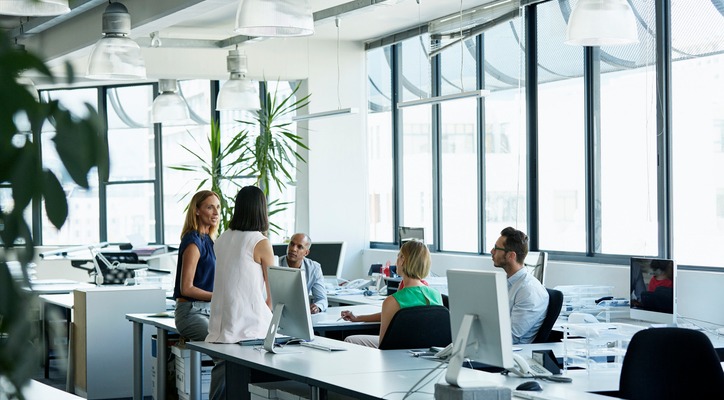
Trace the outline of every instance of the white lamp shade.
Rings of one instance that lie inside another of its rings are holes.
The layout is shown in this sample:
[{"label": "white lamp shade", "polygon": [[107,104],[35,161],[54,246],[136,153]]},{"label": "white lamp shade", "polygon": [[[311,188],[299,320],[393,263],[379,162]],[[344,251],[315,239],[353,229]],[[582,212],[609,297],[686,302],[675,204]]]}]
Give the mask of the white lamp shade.
[{"label": "white lamp shade", "polygon": [[248,36],[271,37],[311,36],[314,32],[314,22],[309,0],[241,0],[237,10],[235,32]]},{"label": "white lamp shade", "polygon": [[0,15],[15,16],[55,16],[71,12],[67,0],[0,0]]},{"label": "white lamp shade", "polygon": [[159,89],[161,93],[155,98],[151,108],[151,119],[153,123],[164,123],[169,125],[176,124],[183,124],[188,122],[190,118],[190,114],[187,104],[181,96],[176,92],[177,88],[177,81],[174,79],[161,79],[159,82]]},{"label": "white lamp shade", "polygon": [[90,57],[87,73],[87,77],[93,79],[114,79],[121,80],[146,79],[146,72],[144,60],[141,54],[141,50],[138,44],[134,41],[124,36],[115,36],[109,35],[100,39],[96,44]]},{"label": "white lamp shade", "polygon": [[260,109],[260,102],[258,94],[255,87],[252,82],[246,79],[235,79],[232,73],[232,78],[224,83],[219,92],[217,100],[217,105],[216,109],[219,111],[226,110],[255,110]]},{"label": "white lamp shade", "polygon": [[589,46],[597,46],[620,45],[638,43],[638,37],[637,24],[632,10],[626,0],[579,0],[572,12],[568,23],[566,44]]}]

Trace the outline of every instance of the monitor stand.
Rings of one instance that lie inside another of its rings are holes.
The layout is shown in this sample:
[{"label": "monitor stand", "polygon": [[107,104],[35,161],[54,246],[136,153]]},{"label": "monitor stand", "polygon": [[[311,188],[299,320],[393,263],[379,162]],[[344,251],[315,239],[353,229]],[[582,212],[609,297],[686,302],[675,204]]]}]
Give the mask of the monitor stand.
[{"label": "monitor stand", "polygon": [[505,387],[501,387],[494,383],[488,383],[481,379],[479,374],[475,374],[471,369],[463,367],[465,351],[473,322],[477,316],[470,314],[466,314],[463,318],[456,340],[453,345],[452,355],[449,360],[445,378],[449,386],[442,384],[435,385],[435,398],[459,399],[478,398],[488,399],[499,398],[510,398],[511,394],[511,390]]},{"label": "monitor stand", "polygon": [[282,302],[275,305],[273,314],[263,345],[264,350],[268,352],[278,354],[298,353],[301,351],[297,349],[290,349],[286,347],[275,347],[277,330],[282,317],[284,305]]}]

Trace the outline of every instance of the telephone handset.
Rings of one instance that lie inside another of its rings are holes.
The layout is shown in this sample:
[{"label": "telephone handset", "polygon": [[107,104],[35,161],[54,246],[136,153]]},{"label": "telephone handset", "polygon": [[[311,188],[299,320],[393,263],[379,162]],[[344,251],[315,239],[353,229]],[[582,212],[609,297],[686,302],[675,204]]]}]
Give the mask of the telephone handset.
[{"label": "telephone handset", "polygon": [[361,278],[360,279],[356,279],[348,282],[342,286],[343,288],[348,289],[361,289],[365,288],[370,285],[370,280]]},{"label": "telephone handset", "polygon": [[531,358],[525,358],[519,355],[514,353],[513,358],[515,366],[512,369],[508,370],[518,376],[525,377],[533,377],[550,376],[553,374],[539,363]]}]

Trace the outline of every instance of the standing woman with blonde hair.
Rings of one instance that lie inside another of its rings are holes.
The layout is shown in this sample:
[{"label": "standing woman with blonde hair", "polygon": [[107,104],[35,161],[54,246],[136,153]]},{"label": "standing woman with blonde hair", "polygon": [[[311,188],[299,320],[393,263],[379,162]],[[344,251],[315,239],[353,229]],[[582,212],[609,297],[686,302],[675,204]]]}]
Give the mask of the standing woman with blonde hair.
[{"label": "standing woman with blonde hair", "polygon": [[203,190],[196,193],[192,198],[188,206],[184,223],[181,234],[181,243],[179,248],[173,298],[177,301],[174,315],[177,331],[184,337],[192,341],[203,341],[208,333],[210,306],[213,290],[216,261],[214,250],[214,241],[218,232],[220,213],[220,200],[217,193],[207,190]]}]

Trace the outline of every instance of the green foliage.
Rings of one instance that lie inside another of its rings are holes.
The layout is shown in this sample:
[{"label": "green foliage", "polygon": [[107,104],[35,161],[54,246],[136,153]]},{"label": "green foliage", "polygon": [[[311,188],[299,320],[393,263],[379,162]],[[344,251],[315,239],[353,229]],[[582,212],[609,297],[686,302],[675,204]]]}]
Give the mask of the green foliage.
[{"label": "green foliage", "polygon": [[[61,183],[54,173],[42,166],[39,144],[42,126],[48,122],[54,125],[56,133],[52,140],[58,154],[70,177],[83,188],[89,188],[87,177],[90,170],[97,166],[101,173],[108,172],[108,151],[99,117],[94,109],[88,105],[88,118],[78,119],[56,101],[45,103],[38,102],[26,87],[17,81],[23,71],[32,70],[53,80],[52,75],[40,58],[13,46],[3,32],[0,36],[0,127],[0,187],[11,188],[13,203],[12,209],[0,209],[0,239],[3,249],[0,255],[0,374],[8,379],[17,389],[30,379],[33,370],[38,364],[38,355],[31,344],[34,339],[28,318],[28,304],[32,296],[18,288],[9,271],[9,249],[13,248],[13,253],[22,266],[23,274],[27,283],[27,264],[33,260],[35,253],[32,233],[22,214],[32,202],[45,200],[45,211],[51,223],[59,229],[68,217],[68,205]],[[16,123],[17,116],[25,116],[30,124],[30,132],[21,132]],[[72,77],[72,69],[67,65],[68,71]],[[19,392],[14,395],[22,398]]]},{"label": "green foliage", "polygon": [[[233,214],[236,193],[240,187],[236,179],[251,177],[256,179],[255,184],[261,188],[268,197],[270,184],[274,184],[282,191],[293,178],[291,173],[296,161],[307,162],[296,150],[295,145],[308,150],[301,137],[292,133],[291,126],[292,122],[281,122],[282,117],[290,115],[309,104],[309,94],[298,101],[291,101],[299,89],[297,85],[289,96],[281,99],[274,93],[267,92],[265,104],[256,114],[253,121],[237,121],[244,126],[238,133],[229,139],[229,143],[223,148],[220,128],[217,122],[212,121],[210,134],[204,144],[197,142],[199,150],[192,149],[186,146],[182,146],[199,164],[184,164],[169,167],[175,170],[199,173],[204,176],[199,182],[195,191],[208,186],[221,196],[221,218],[220,231],[225,230]],[[277,199],[269,201],[270,230],[278,232],[282,229],[273,222],[273,216],[285,210],[290,203]],[[224,187],[231,187],[235,189],[232,193],[222,193]],[[259,129],[259,135],[250,134],[251,129]],[[210,150],[210,159],[203,150]],[[183,197],[187,197],[194,193],[186,193]]]},{"label": "green foliage", "polygon": [[[242,131],[230,139],[229,143],[222,149],[222,137],[219,123],[212,119],[210,132],[205,143],[201,144],[188,132],[198,145],[199,150],[195,150],[183,145],[180,145],[200,163],[196,164],[189,163],[168,167],[175,170],[198,173],[205,177],[200,179],[194,193],[201,189],[208,188],[219,195],[221,204],[220,227],[220,232],[226,229],[233,214],[235,196],[238,191],[239,185],[233,178],[238,177],[244,165],[249,159],[239,155],[244,143],[248,140],[248,132]],[[221,189],[225,186],[237,188],[231,193],[226,193]],[[193,193],[186,193],[182,198],[190,197]],[[203,151],[204,147],[209,150],[210,156]]]},{"label": "green foliage", "polygon": [[273,181],[280,191],[285,188],[287,183],[293,180],[291,170],[295,164],[294,160],[303,162],[307,162],[296,150],[295,146],[308,150],[301,137],[293,133],[290,127],[293,122],[288,121],[279,121],[285,116],[292,115],[309,104],[310,94],[292,102],[301,85],[297,85],[289,96],[282,99],[278,98],[276,90],[273,94],[267,91],[266,100],[253,121],[237,121],[245,125],[260,126],[259,135],[252,141],[245,141],[242,150],[243,158],[251,158],[255,161],[248,166],[246,173],[257,177],[257,184],[268,196],[270,185]]}]

